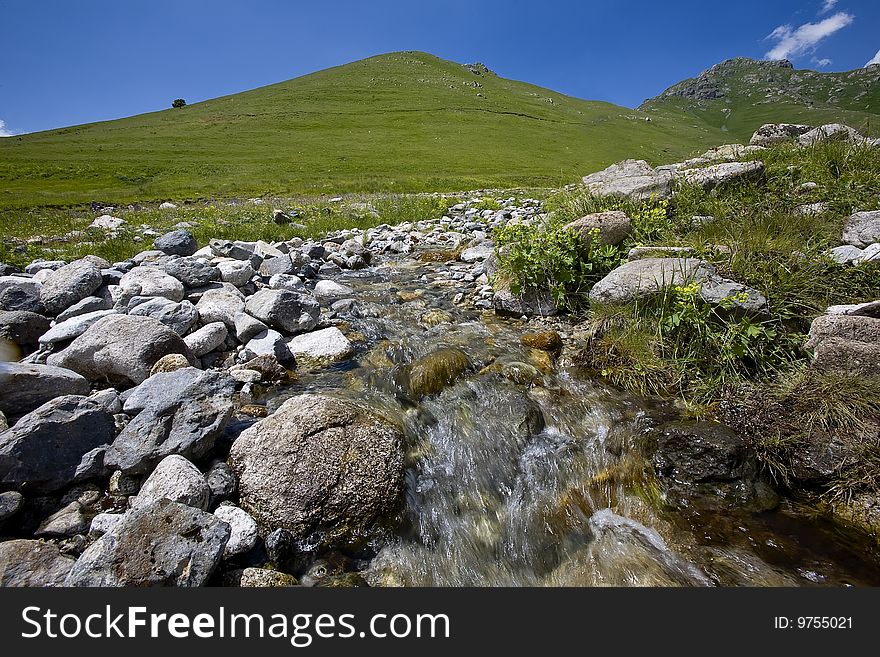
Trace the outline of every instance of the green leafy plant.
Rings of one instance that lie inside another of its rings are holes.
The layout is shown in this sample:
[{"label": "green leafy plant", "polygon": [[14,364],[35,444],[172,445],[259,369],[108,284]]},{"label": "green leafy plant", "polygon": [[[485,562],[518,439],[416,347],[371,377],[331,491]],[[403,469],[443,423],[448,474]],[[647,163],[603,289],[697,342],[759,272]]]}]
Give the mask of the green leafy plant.
[{"label": "green leafy plant", "polygon": [[586,236],[567,228],[561,218],[555,217],[541,225],[509,224],[495,231],[494,238],[497,246],[500,279],[508,283],[513,291],[517,293],[532,289],[549,290],[558,305],[574,310],[584,306],[586,302],[586,295],[592,286],[622,261],[622,252],[615,247],[601,243],[596,229]]}]

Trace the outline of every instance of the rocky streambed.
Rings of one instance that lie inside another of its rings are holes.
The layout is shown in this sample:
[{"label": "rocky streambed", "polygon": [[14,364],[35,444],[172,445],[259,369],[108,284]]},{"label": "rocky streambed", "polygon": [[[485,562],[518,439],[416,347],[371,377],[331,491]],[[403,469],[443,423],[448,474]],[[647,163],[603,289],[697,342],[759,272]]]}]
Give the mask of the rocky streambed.
[{"label": "rocky streambed", "polygon": [[718,425],[682,421],[674,404],[629,396],[593,380],[567,357],[571,327],[564,318],[523,315],[534,303],[491,288],[493,226],[540,218],[540,203],[508,199],[498,211],[458,205],[444,219],[334,234],[319,242],[248,243],[216,240],[201,246],[183,229],[157,238],[153,249],[118,264],[91,257],[74,262],[35,262],[22,273],[7,268],[0,277],[0,321],[7,361],[0,366],[0,469],[0,583],[5,586],[568,585],[877,585],[880,575],[874,544],[779,496],[742,438]]}]

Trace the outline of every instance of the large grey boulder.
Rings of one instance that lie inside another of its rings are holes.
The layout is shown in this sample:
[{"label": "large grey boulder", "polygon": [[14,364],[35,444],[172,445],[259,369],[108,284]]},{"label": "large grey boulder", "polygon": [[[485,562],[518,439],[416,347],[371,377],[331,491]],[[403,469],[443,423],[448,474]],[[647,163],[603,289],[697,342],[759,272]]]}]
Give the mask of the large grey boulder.
[{"label": "large grey boulder", "polygon": [[302,333],[314,329],[320,316],[320,307],[316,299],[308,294],[282,290],[262,289],[247,299],[245,308],[247,313],[275,329],[290,334]]},{"label": "large grey boulder", "polygon": [[749,162],[727,162],[701,168],[684,170],[676,174],[676,178],[687,184],[700,186],[705,190],[709,191],[721,186],[737,182],[752,180],[759,180],[764,176],[765,168],[764,163],[759,161]]},{"label": "large grey boulder", "polygon": [[164,499],[150,505],[129,511],[79,557],[64,582],[65,586],[80,587],[137,587],[170,586],[190,587],[204,585],[221,560],[230,534],[229,525],[206,512]]},{"label": "large grey boulder", "polygon": [[41,282],[32,279],[20,276],[7,275],[9,276],[0,276],[0,310],[13,311],[26,311],[44,315],[46,311],[41,299]]},{"label": "large grey boulder", "polygon": [[50,324],[47,318],[39,314],[27,311],[8,311],[0,310],[0,337],[20,346],[28,346],[35,345],[42,334],[49,330]]},{"label": "large grey boulder", "polygon": [[134,415],[154,404],[171,404],[176,402],[188,388],[201,380],[205,374],[202,370],[191,366],[186,366],[179,369],[154,373],[142,383],[128,391],[123,402],[123,411],[128,414]]},{"label": "large grey boulder", "polygon": [[175,302],[183,301],[185,291],[183,283],[158,267],[146,266],[139,266],[126,273],[121,279],[119,285],[124,295],[129,298],[136,296],[151,297],[163,297]]},{"label": "large grey boulder", "polygon": [[112,315],[102,319],[90,327],[63,351],[49,356],[47,364],[68,368],[93,381],[104,380],[112,383],[135,384],[142,382],[148,377],[152,368],[159,359],[170,354],[181,354],[192,362],[192,357],[182,338],[170,328],[153,318],[123,315]]},{"label": "large grey boulder", "polygon": [[154,248],[168,255],[189,256],[193,255],[198,249],[198,245],[192,234],[185,230],[180,229],[172,231],[156,238],[153,243]]},{"label": "large grey boulder", "polygon": [[0,542],[0,587],[53,587],[62,586],[75,561],[74,559],[61,553],[55,545],[42,541],[17,539]]},{"label": "large grey boulder", "polygon": [[196,308],[202,321],[206,323],[222,322],[230,329],[235,329],[235,316],[245,311],[245,303],[242,296],[234,294],[226,289],[207,290],[197,302]]},{"label": "large grey boulder", "polygon": [[793,140],[810,131],[814,128],[808,125],[779,123],[781,124],[764,124],[753,134],[750,140],[750,144],[754,146],[767,146],[786,141]]},{"label": "large grey boulder", "polygon": [[621,243],[631,235],[632,229],[631,219],[623,212],[617,210],[590,214],[567,224],[565,228],[577,233],[586,240],[592,239],[593,234],[597,232],[600,242],[604,244],[617,245]]},{"label": "large grey boulder", "polygon": [[154,503],[162,499],[166,499],[199,509],[206,510],[211,498],[210,489],[204,476],[190,461],[181,456],[172,454],[164,458],[146,480],[137,495],[130,500],[130,508],[140,508]]},{"label": "large grey boulder", "polygon": [[205,286],[213,282],[220,281],[221,273],[218,268],[196,257],[184,257],[167,260],[163,265],[165,272],[180,281],[188,288],[196,288]]},{"label": "large grey boulder", "polygon": [[864,315],[836,314],[820,316],[812,322],[806,347],[813,351],[812,367],[818,370],[869,376],[880,376],[880,319]]},{"label": "large grey boulder", "polygon": [[14,426],[0,434],[0,484],[16,488],[24,486],[30,491],[51,492],[63,488],[91,469],[94,450],[101,448],[112,441],[115,429],[113,418],[96,402],[86,397],[69,395],[53,399],[20,419]]},{"label": "large grey boulder", "polygon": [[373,522],[394,507],[403,488],[403,435],[398,427],[350,402],[321,395],[300,395],[284,402],[275,413],[242,433],[233,445],[230,454],[230,465],[238,476],[241,503],[266,529],[283,528],[300,537],[320,531],[326,540],[350,538],[368,529]]},{"label": "large grey boulder", "polygon": [[662,199],[669,198],[672,194],[673,177],[671,172],[655,170],[643,160],[626,160],[619,163],[614,164],[602,171],[585,176],[582,181],[591,193],[598,196],[617,196],[639,201],[653,198]]},{"label": "large grey boulder", "polygon": [[184,335],[195,325],[199,318],[199,313],[195,306],[189,301],[174,302],[162,297],[149,298],[145,300],[141,297],[135,297],[129,304],[128,315],[150,317],[169,327],[180,336]]},{"label": "large grey boulder", "polygon": [[858,212],[853,214],[844,221],[843,241],[851,245],[862,248],[867,247],[875,243],[880,242],[880,210]]},{"label": "large grey boulder", "polygon": [[799,136],[798,141],[801,146],[808,146],[827,141],[849,141],[855,143],[867,143],[867,140],[856,130],[848,126],[841,124],[826,124],[813,129]]},{"label": "large grey boulder", "polygon": [[826,314],[831,315],[852,315],[872,317],[880,319],[880,300],[873,301],[856,304],[850,304],[830,306],[826,310]]},{"label": "large grey boulder", "polygon": [[595,285],[590,292],[590,299],[599,303],[620,304],[627,303],[639,298],[651,296],[669,287],[686,285],[692,282],[702,282],[715,275],[715,269],[708,263],[698,258],[645,258],[628,262],[613,270]]},{"label": "large grey boulder", "polygon": [[[273,289],[288,290],[298,292],[304,291],[305,287],[300,277],[292,274],[274,274],[269,281],[269,287]],[[322,296],[318,293],[318,284],[313,292],[318,297]]]},{"label": "large grey boulder", "polygon": [[10,417],[17,417],[28,413],[57,397],[67,395],[76,395],[83,396],[89,394],[90,384],[86,379],[71,370],[43,365],[19,363],[5,363],[0,374],[0,411]]},{"label": "large grey boulder", "polygon": [[[214,371],[209,371],[195,377],[189,385],[181,387],[179,394],[159,393],[134,417],[117,437],[105,454],[104,461],[107,466],[122,471],[126,474],[145,474],[166,457],[175,453],[195,461],[212,451],[217,438],[222,435],[233,410],[232,397],[235,385],[227,375]],[[163,374],[169,378],[178,375],[178,371]],[[158,385],[151,390],[160,390]],[[126,400],[127,408],[131,400]]]},{"label": "large grey boulder", "polygon": [[84,259],[75,261],[52,272],[44,281],[40,291],[40,298],[48,314],[56,315],[72,305],[91,295],[101,286],[103,279],[100,269],[90,261]]},{"label": "large grey boulder", "polygon": [[221,257],[244,261],[249,261],[254,255],[254,251],[255,243],[246,243],[242,242],[218,239],[211,239],[209,242],[209,247],[214,255]]},{"label": "large grey boulder", "polygon": [[823,254],[838,264],[844,265],[853,264],[863,258],[864,254],[863,250],[850,244],[846,244],[828,250]]}]

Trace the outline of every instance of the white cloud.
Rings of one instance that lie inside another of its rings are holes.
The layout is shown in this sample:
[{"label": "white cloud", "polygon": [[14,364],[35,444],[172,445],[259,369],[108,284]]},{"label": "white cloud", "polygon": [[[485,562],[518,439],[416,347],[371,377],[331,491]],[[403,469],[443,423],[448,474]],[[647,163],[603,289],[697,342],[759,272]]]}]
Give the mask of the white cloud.
[{"label": "white cloud", "polygon": [[820,15],[827,13],[833,9],[837,5],[838,0],[824,0],[821,8],[819,12]]},{"label": "white cloud", "polygon": [[818,67],[823,68],[821,67],[826,67],[832,64],[832,59],[827,58],[818,59],[814,58],[810,61]]},{"label": "white cloud", "polygon": [[865,67],[875,64],[880,64],[880,50],[878,50],[878,51],[871,60],[866,63]]},{"label": "white cloud", "polygon": [[814,51],[821,41],[852,23],[855,16],[845,12],[839,12],[816,23],[807,23],[796,28],[790,25],[783,25],[776,28],[767,38],[776,42],[775,46],[766,53],[766,58],[772,60],[789,58],[801,54]]},{"label": "white cloud", "polygon": [[10,137],[14,135],[14,133],[6,128],[5,120],[0,120],[0,137]]}]

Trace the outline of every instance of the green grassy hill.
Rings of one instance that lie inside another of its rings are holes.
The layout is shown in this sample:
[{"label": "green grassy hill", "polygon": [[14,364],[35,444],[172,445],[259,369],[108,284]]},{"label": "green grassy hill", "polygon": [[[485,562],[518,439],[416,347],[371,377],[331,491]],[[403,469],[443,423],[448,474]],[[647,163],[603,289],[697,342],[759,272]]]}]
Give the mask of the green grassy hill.
[{"label": "green grassy hill", "polygon": [[847,73],[820,74],[752,60],[730,60],[691,80],[684,81],[636,110],[578,99],[525,83],[504,79],[483,68],[468,67],[417,51],[382,55],[258,89],[187,106],[117,120],[0,139],[0,209],[76,205],[95,200],[113,203],[170,199],[375,192],[449,191],[491,187],[558,186],[624,158],[642,158],[656,164],[680,159],[724,142],[746,140],[761,123],[776,121],[822,122],[843,121],[876,135],[880,98],[880,67]]},{"label": "green grassy hill", "polygon": [[880,66],[835,73],[823,73],[807,70],[795,70],[788,61],[759,61],[746,58],[737,58],[720,63],[696,77],[677,83],[658,96],[643,103],[639,109],[661,120],[723,131],[725,141],[746,142],[759,125],[772,122],[804,123],[814,125],[831,122],[842,122],[874,136],[880,134]]},{"label": "green grassy hill", "polygon": [[569,182],[622,158],[634,156],[657,162],[670,160],[718,143],[717,129],[682,129],[676,120],[657,119],[647,123],[641,112],[601,102],[588,102],[525,83],[504,79],[484,70],[475,74],[470,68],[420,52],[402,52],[378,56],[262,88],[175,109],[0,140],[0,208],[74,204],[96,200],[113,202],[169,198],[243,196],[266,194],[339,193],[357,191],[436,191],[528,185],[541,186]]}]

